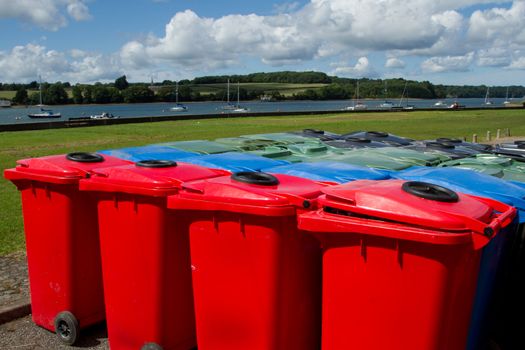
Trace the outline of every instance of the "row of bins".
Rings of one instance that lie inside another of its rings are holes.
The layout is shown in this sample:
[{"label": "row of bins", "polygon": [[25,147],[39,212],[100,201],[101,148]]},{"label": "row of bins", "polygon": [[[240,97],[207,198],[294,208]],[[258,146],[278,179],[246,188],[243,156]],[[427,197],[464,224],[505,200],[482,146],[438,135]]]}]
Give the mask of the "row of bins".
[{"label": "row of bins", "polygon": [[[353,347],[367,349],[465,349],[476,349],[490,324],[489,311],[495,293],[513,292],[495,307],[503,314],[518,304],[522,251],[504,254],[523,243],[523,214],[511,224],[515,206],[522,211],[525,188],[482,174],[451,168],[414,168],[398,172],[368,169],[351,164],[327,162],[295,163],[266,158],[262,164],[250,164],[261,157],[227,151],[201,156],[202,152],[179,149],[181,162],[149,160],[151,153],[124,160],[105,155],[77,154],[29,159],[4,173],[22,192],[34,323],[57,332],[66,343],[74,343],[81,329],[106,318],[111,349],[189,349],[198,344],[199,349],[338,349]],[[496,279],[502,279],[505,291],[495,290]],[[501,327],[502,334],[519,326]],[[507,340],[517,333],[501,335]]]}]

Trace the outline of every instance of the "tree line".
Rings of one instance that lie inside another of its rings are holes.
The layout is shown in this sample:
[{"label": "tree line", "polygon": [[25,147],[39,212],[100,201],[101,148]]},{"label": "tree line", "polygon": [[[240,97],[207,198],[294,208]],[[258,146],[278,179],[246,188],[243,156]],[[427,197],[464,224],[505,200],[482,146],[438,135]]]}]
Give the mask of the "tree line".
[{"label": "tree line", "polygon": [[[359,98],[394,99],[402,96],[416,99],[465,98],[484,97],[488,86],[466,86],[436,85],[426,81],[421,82],[402,79],[355,79],[332,77],[320,72],[286,72],[258,73],[244,75],[199,77],[192,80],[183,80],[178,83],[178,101],[226,101],[226,81],[257,84],[259,83],[305,84],[305,89],[284,96],[277,88],[264,90],[264,86],[260,87],[254,86],[241,88],[238,92],[241,100],[255,100],[263,96],[276,100],[330,100]],[[13,90],[17,91],[11,102],[21,105],[37,105],[40,100],[39,87],[41,88],[43,103],[51,105],[72,103],[81,104],[172,102],[176,100],[176,83],[168,80],[153,84],[139,83],[129,83],[124,75],[110,83],[80,84],[72,85],[68,82],[44,83],[40,85],[35,81],[28,84],[0,84],[0,90]],[[521,86],[500,87],[490,87],[490,97],[506,97],[508,88],[508,97],[525,97],[525,87]],[[202,92],[202,87],[208,85],[213,86],[213,91]],[[325,84],[322,86],[308,88],[307,84]],[[359,83],[359,96],[355,95]]]}]

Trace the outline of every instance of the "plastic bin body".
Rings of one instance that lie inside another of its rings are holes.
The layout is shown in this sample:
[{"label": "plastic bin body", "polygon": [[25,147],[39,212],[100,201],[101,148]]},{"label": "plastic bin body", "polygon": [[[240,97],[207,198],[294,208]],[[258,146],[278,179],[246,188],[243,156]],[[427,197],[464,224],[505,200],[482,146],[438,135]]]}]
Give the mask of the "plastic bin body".
[{"label": "plastic bin body", "polygon": [[479,152],[488,153],[492,150],[492,146],[491,145],[475,143],[471,142],[467,142],[460,139],[456,138],[441,137],[434,140],[427,140],[423,142],[433,142],[446,143],[444,144],[450,143],[465,148],[469,148]]},{"label": "plastic bin body", "polygon": [[382,142],[387,144],[391,146],[405,146],[411,144],[414,140],[410,139],[384,132],[376,131],[358,131],[349,133],[341,135],[343,139],[348,137],[355,138],[363,138],[368,139],[373,141]]},{"label": "plastic bin body", "polygon": [[78,321],[81,328],[103,321],[105,317],[101,269],[98,226],[96,204],[91,197],[77,190],[79,180],[88,176],[96,167],[128,164],[129,162],[107,156],[96,162],[78,162],[67,159],[65,155],[19,160],[16,168],[5,170],[5,177],[13,182],[21,193],[30,287],[32,318],[35,323],[51,331],[55,331],[54,321],[59,312],[70,311]]},{"label": "plastic bin body", "polygon": [[291,144],[299,144],[304,143],[317,144],[322,145],[322,142],[320,140],[313,138],[290,133],[270,133],[266,134],[241,135],[242,139],[243,138],[259,140],[265,140],[272,141],[286,145]]},{"label": "plastic bin body", "polygon": [[184,162],[198,165],[210,168],[214,168],[226,170],[233,172],[246,171],[260,171],[270,167],[287,164],[289,164],[288,161],[272,159],[252,154],[245,153],[229,152],[230,153],[214,154],[188,158],[184,158]]},{"label": "plastic bin body", "polygon": [[441,167],[448,167],[452,166],[467,169],[471,169],[475,171],[509,180],[525,182],[525,163],[519,162],[511,158],[504,156],[480,154],[474,157],[452,160],[438,165]]},{"label": "plastic bin body", "polygon": [[304,163],[285,165],[275,167],[266,169],[266,172],[271,173],[283,174],[306,178],[316,181],[339,183],[344,183],[357,180],[382,180],[390,178],[389,173],[382,171],[360,166],[342,163],[332,162],[318,162],[314,163]]},{"label": "plastic bin body", "polygon": [[[504,276],[510,269],[514,269],[514,266],[509,266],[512,250],[523,244],[518,231],[522,229],[525,218],[525,189],[500,179],[466,170],[457,168],[422,168],[395,173],[392,175],[404,180],[429,182],[449,188],[455,191],[493,199],[515,207],[518,211],[515,224],[505,228],[483,249],[478,280],[476,296],[472,318],[467,349],[481,349],[487,345],[488,335],[497,322],[491,321],[489,313],[490,308],[494,309],[494,303],[502,304],[502,300],[493,300],[498,288],[505,283]],[[506,290],[498,297],[508,298]]]},{"label": "plastic bin body", "polygon": [[[321,208],[317,211],[299,215],[299,228],[320,239],[323,246],[323,308],[322,349],[392,349],[461,350],[465,349],[480,260],[480,248],[490,240],[484,233],[491,231],[496,233],[500,227],[508,224],[515,214],[514,209],[499,202],[456,193],[457,202],[444,202],[421,198],[403,190],[404,182],[399,180],[371,181],[363,180],[324,189],[326,195],[319,199]],[[497,217],[494,210],[504,212]]]},{"label": "plastic bin body", "polygon": [[190,222],[190,240],[198,345],[200,350],[246,350],[298,350],[319,349],[320,344],[321,284],[321,253],[318,241],[297,232],[296,215],[307,202],[314,207],[321,185],[310,180],[284,175],[275,175],[280,184],[266,186],[241,183],[228,177],[213,179],[191,185],[191,191],[169,197],[168,207],[185,211]]},{"label": "plastic bin body", "polygon": [[165,146],[156,146],[153,145],[149,146],[132,147],[110,150],[102,150],[97,153],[99,153],[135,162],[152,159],[163,160],[169,160],[176,161],[184,158],[197,156],[199,153],[178,150]]},{"label": "plastic bin body", "polygon": [[290,133],[295,134],[302,136],[320,139],[323,141],[340,139],[342,135],[323,130],[311,129],[304,129],[301,131],[295,131]]},{"label": "plastic bin body", "polygon": [[181,141],[158,144],[158,146],[166,146],[178,149],[184,151],[189,152],[193,152],[201,154],[215,154],[236,151],[236,149],[232,147],[217,142],[204,140],[193,140],[189,141]]},{"label": "plastic bin body", "polygon": [[368,148],[378,148],[389,147],[389,145],[382,142],[375,141],[365,138],[352,137],[348,137],[344,139],[328,140],[323,140],[324,143],[332,147],[336,148],[345,149]]},{"label": "plastic bin body", "polygon": [[258,149],[249,151],[244,151],[250,154],[264,157],[276,160],[283,160],[291,163],[295,163],[302,162],[305,158],[293,154],[286,146],[270,146]]},{"label": "plastic bin body", "polygon": [[418,152],[413,150],[394,147],[387,147],[383,148],[377,148],[368,150],[369,155],[379,155],[386,156],[394,160],[399,160],[413,164],[411,165],[428,166],[433,166],[438,164],[441,162],[440,158],[434,155]]},{"label": "plastic bin body", "polygon": [[472,149],[463,147],[450,143],[432,142],[427,142],[419,141],[404,147],[404,148],[426,153],[437,154],[445,155],[451,159],[458,159],[473,156],[480,153],[480,152]]},{"label": "plastic bin body", "polygon": [[271,146],[280,145],[281,143],[270,140],[265,140],[251,139],[240,137],[231,137],[229,138],[220,138],[215,140],[215,142],[229,146],[242,151],[252,151],[266,148]]},{"label": "plastic bin body", "polygon": [[100,224],[100,237],[108,334],[111,349],[139,349],[147,343],[155,343],[165,349],[187,350],[196,346],[190,258],[186,215],[179,212],[166,210],[167,196],[177,192],[183,182],[209,177],[224,175],[224,171],[214,170],[182,163],[175,166],[160,168],[147,168],[133,165],[108,169],[100,169],[89,179],[81,182],[81,190],[93,192],[98,201],[98,212]]},{"label": "plastic bin body", "polygon": [[374,168],[386,170],[401,170],[413,166],[413,163],[406,160],[397,159],[393,159],[384,155],[373,153],[369,153],[369,149],[355,149],[357,150],[348,151],[341,155],[333,155],[324,157],[310,158],[307,161],[311,162],[328,161],[338,162]]}]

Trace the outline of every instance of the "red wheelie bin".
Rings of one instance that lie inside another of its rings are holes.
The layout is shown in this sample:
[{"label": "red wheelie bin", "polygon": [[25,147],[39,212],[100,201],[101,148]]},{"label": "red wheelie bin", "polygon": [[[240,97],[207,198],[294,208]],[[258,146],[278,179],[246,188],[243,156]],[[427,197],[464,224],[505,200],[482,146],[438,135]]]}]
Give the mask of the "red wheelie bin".
[{"label": "red wheelie bin", "polygon": [[113,157],[86,153],[69,153],[71,154],[20,160],[16,168],[5,170],[4,175],[15,184],[21,193],[27,254],[32,313],[32,319],[38,325],[56,333],[61,341],[71,346],[79,337],[80,329],[104,320],[104,306],[96,203],[87,195],[79,191],[78,184],[81,179],[88,177],[95,168],[121,165],[130,163]]},{"label": "red wheelie bin", "polygon": [[314,209],[322,185],[313,181],[288,175],[273,175],[257,172],[241,172],[233,175],[186,184],[184,191],[169,197],[168,206],[176,211],[182,211],[189,220],[190,244],[198,345],[199,350],[318,350],[320,345],[321,257],[319,242],[311,236],[297,232],[296,213]]},{"label": "red wheelie bin", "polygon": [[418,182],[406,182],[398,180],[371,181],[365,180],[323,189],[325,195],[319,199],[320,210],[299,215],[299,228],[320,239],[323,247],[323,291],[322,350],[348,349],[373,350],[385,349],[396,350],[465,350],[479,268],[481,249],[504,227],[510,223],[515,214],[515,209],[498,201],[456,193],[440,186]]},{"label": "red wheelie bin", "polygon": [[230,174],[222,170],[214,170],[194,165],[158,160],[145,160],[132,165],[97,170],[90,178],[82,181],[80,186],[83,191],[91,191],[97,200],[100,229],[100,238],[108,336],[109,343],[112,350],[162,349],[187,350],[196,346],[190,258],[186,214],[166,209],[167,196],[175,194],[181,189],[183,182]]}]

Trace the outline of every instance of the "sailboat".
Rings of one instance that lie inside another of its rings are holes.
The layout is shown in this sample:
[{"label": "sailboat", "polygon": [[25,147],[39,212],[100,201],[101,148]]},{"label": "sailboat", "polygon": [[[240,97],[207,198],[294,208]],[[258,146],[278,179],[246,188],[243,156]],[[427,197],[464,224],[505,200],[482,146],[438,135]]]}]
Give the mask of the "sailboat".
[{"label": "sailboat", "polygon": [[491,88],[487,87],[486,95],[485,97],[484,104],[487,105],[492,105],[493,103],[494,102],[490,101],[489,96],[489,89]]},{"label": "sailboat", "polygon": [[42,93],[42,86],[41,77],[39,77],[39,103],[40,104],[36,105],[40,107],[40,112],[38,113],[29,113],[28,118],[37,119],[57,118],[61,118],[61,113],[55,113],[51,110],[42,108],[44,105],[43,106]]},{"label": "sailboat", "polygon": [[221,108],[224,110],[234,110],[238,107],[236,106],[230,102],[230,81],[228,78],[227,83],[227,101],[226,105]]},{"label": "sailboat", "polygon": [[385,79],[385,85],[384,89],[385,101],[379,105],[380,108],[389,109],[393,108],[394,106],[395,105],[391,102],[387,100],[387,82]]},{"label": "sailboat", "polygon": [[348,106],[343,108],[343,110],[349,111],[366,110],[367,110],[367,105],[359,101],[359,81],[357,81],[356,84],[356,98],[357,99],[353,100],[352,106]]},{"label": "sailboat", "polygon": [[[392,108],[399,109],[408,110],[412,110],[416,107],[413,105],[409,105],[408,102],[408,94],[407,89],[408,81],[406,81],[405,84],[398,106]],[[403,100],[405,97],[405,93],[407,94],[406,103],[407,103],[406,106],[402,106]]]},{"label": "sailboat", "polygon": [[509,89],[507,86],[506,93],[506,97],[502,104],[505,105],[507,105],[511,103],[509,100],[508,96],[509,90]]},{"label": "sailboat", "polygon": [[175,106],[171,107],[170,110],[170,111],[179,112],[185,112],[189,109],[184,105],[179,103],[179,95],[178,86],[178,82],[176,82],[176,102]]},{"label": "sailboat", "polygon": [[240,113],[248,112],[248,109],[244,107],[240,106],[240,85],[238,81],[237,86],[237,104],[233,110],[233,112]]}]

